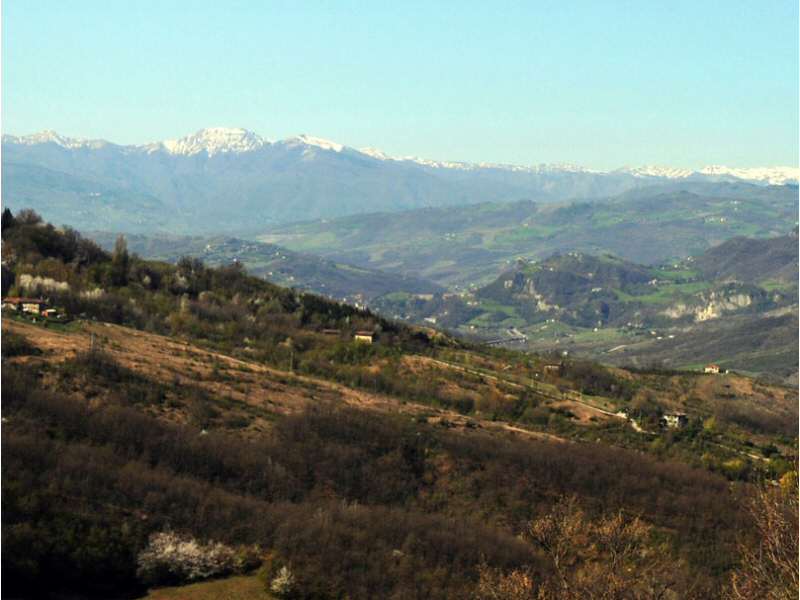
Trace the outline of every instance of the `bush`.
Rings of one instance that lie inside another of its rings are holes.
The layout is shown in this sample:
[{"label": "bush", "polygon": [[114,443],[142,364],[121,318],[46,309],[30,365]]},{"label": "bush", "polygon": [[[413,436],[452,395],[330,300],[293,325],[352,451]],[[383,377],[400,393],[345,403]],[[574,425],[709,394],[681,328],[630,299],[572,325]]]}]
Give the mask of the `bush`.
[{"label": "bush", "polygon": [[270,591],[271,592],[281,598],[288,598],[292,596],[295,590],[295,578],[292,572],[287,566],[283,566],[279,570],[276,576],[272,580],[269,587]]},{"label": "bush", "polygon": [[37,355],[42,353],[39,349],[31,344],[27,338],[13,332],[9,331],[3,334],[2,345],[2,356],[9,357],[29,355]]},{"label": "bush", "polygon": [[218,542],[209,542],[204,544],[189,536],[182,536],[173,532],[160,532],[150,536],[148,545],[137,557],[137,575],[146,583],[150,585],[174,584],[195,581],[230,574],[236,570],[237,554],[233,548]]}]

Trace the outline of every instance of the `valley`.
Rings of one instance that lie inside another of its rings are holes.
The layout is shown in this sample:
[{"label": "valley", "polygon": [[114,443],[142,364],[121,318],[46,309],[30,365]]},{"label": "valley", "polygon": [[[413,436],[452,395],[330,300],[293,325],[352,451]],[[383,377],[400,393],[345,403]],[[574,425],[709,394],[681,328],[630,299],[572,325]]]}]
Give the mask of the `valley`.
[{"label": "valley", "polygon": [[[797,321],[797,237],[783,229],[796,205],[796,188],[684,182],[682,189],[666,186],[626,193],[619,197],[588,202],[539,205],[529,202],[464,206],[457,214],[439,209],[349,217],[280,227],[259,238],[284,244],[293,250],[266,242],[227,237],[127,235],[130,248],[144,257],[175,262],[182,256],[197,256],[212,266],[240,262],[250,274],[361,306],[367,306],[389,317],[441,328],[476,341],[487,340],[524,350],[565,352],[623,366],[698,369],[711,362],[745,373],[790,383],[797,380],[794,331]],[[629,281],[606,281],[601,273],[594,283],[582,276],[616,260]],[[97,232],[89,234],[110,250],[116,234]],[[569,261],[576,256],[589,263],[578,269]]]},{"label": "valley", "polygon": [[433,2],[77,2],[8,0],[2,4],[0,347],[0,600],[796,600],[800,595],[800,175],[797,1],[747,2]]},{"label": "valley", "polygon": [[[243,264],[249,273],[269,280],[279,285],[306,290],[355,305],[367,305],[373,298],[398,291],[413,294],[431,294],[444,291],[441,286],[417,277],[386,273],[375,269],[359,267],[289,250],[272,244],[221,236],[148,236],[137,234],[128,234],[125,239],[131,251],[149,259],[166,261],[173,263],[186,256],[198,258],[210,266],[223,266],[235,263]],[[87,232],[89,236],[107,250],[112,250],[118,234],[102,232]]]},{"label": "valley", "polygon": [[[546,585],[557,585],[549,558],[517,535],[567,503],[579,519],[633,513],[649,533],[645,543],[686,573],[686,581],[670,583],[686,597],[708,597],[726,581],[737,555],[736,539],[751,526],[738,509],[744,495],[761,480],[787,482],[795,475],[797,390],[740,375],[607,367],[568,355],[523,353],[471,343],[432,328],[400,323],[359,308],[267,282],[232,264],[212,268],[187,257],[174,264],[140,259],[119,241],[111,254],[77,233],[48,226],[30,212],[4,218],[4,281],[11,296],[41,294],[66,320],[5,306],[2,321],[3,365],[4,549],[14,549],[5,565],[15,587],[47,591],[52,580],[39,577],[39,567],[58,574],[59,588],[109,596],[124,590],[144,595],[148,587],[173,581],[142,562],[157,537],[179,529],[187,548],[203,548],[197,540],[214,539],[219,552],[242,557],[219,568],[224,575],[253,575],[270,584],[287,574],[304,594],[359,589],[359,597],[386,596],[415,588],[431,598],[468,594],[500,573],[529,565]],[[624,279],[644,268],[613,261],[608,276]],[[575,540],[576,561],[601,565]],[[230,579],[231,588],[249,590],[253,579]]]},{"label": "valley", "polygon": [[[609,364],[699,369],[709,362],[755,375],[770,375],[789,382],[796,381],[797,275],[796,235],[760,240],[735,238],[698,257],[691,257],[679,263],[650,267],[625,261],[609,255],[594,256],[575,253],[556,255],[542,261],[518,261],[515,267],[490,284],[475,291],[429,298],[397,293],[376,299],[372,306],[382,313],[419,323],[434,323],[462,335],[511,347],[589,356]],[[719,265],[715,255],[725,255],[731,262],[723,274],[708,265]],[[736,249],[742,247],[746,249],[737,256]]]},{"label": "valley", "polygon": [[455,291],[475,289],[493,281],[519,258],[542,260],[555,253],[611,254],[639,264],[658,264],[694,256],[733,237],[773,237],[787,234],[797,223],[797,187],[792,185],[763,187],[744,184],[681,183],[648,188],[613,197],[545,204],[535,202],[489,203],[462,207],[457,211],[433,208],[387,214],[362,215],[274,227],[257,236],[259,240],[368,268],[423,277]]}]

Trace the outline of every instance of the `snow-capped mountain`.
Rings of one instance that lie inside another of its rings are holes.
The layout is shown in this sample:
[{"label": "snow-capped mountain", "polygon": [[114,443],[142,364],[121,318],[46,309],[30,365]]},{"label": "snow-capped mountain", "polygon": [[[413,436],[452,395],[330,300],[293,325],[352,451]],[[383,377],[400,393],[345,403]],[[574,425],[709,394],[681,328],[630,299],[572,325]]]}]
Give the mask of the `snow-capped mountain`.
[{"label": "snow-capped mountain", "polygon": [[619,169],[618,172],[623,172],[638,177],[662,178],[667,179],[687,179],[691,178],[717,181],[722,180],[738,180],[761,184],[782,185],[789,183],[797,183],[800,178],[800,168],[792,167],[770,167],[734,168],[723,166],[709,166],[696,170],[654,166],[644,166],[640,167]]},{"label": "snow-capped mountain", "polygon": [[655,167],[624,168],[612,171],[601,171],[568,164],[517,165],[429,160],[415,157],[394,157],[374,148],[359,149],[305,134],[273,142],[247,129],[214,127],[181,138],[140,145],[121,145],[102,140],[76,139],[48,131],[26,136],[3,135],[3,200],[13,208],[32,207],[52,221],[99,229],[113,227],[198,231],[238,231],[286,221],[333,217],[359,213],[528,199],[540,202],[607,197],[654,185],[727,184],[797,184],[800,170],[794,167],[752,168],[706,167],[698,170]]},{"label": "snow-capped mountain", "polygon": [[63,136],[51,130],[45,130],[34,134],[23,136],[3,135],[2,140],[3,144],[13,144],[31,146],[46,144],[54,144],[63,148],[69,149],[88,148],[99,148],[111,144],[104,140],[94,140],[74,138]]},{"label": "snow-capped mountain", "polygon": [[797,183],[800,176],[800,169],[793,167],[765,167],[743,168],[733,168],[722,166],[707,166],[700,170],[699,173],[710,177],[730,177],[746,181],[757,182],[773,185],[782,185],[788,183]]},{"label": "snow-capped mountain", "polygon": [[317,137],[316,137],[303,134],[298,136],[286,139],[279,142],[280,143],[289,146],[309,146],[318,148],[324,150],[329,150],[338,153],[345,149],[344,145]]},{"label": "snow-capped mountain", "polygon": [[605,174],[625,174],[639,178],[684,179],[692,178],[731,179],[775,185],[798,182],[800,178],[800,167],[771,167],[733,168],[719,165],[707,166],[697,170],[657,166],[625,167],[612,171],[603,171],[565,163],[529,165],[520,165],[484,162],[476,163],[427,159],[413,156],[403,157],[393,157],[376,148],[355,149],[336,142],[304,134],[273,142],[247,129],[239,128],[213,127],[204,129],[179,139],[162,141],[136,146],[120,146],[104,140],[92,140],[66,137],[49,130],[26,136],[3,135],[3,143],[31,146],[51,143],[66,149],[91,148],[114,146],[125,152],[163,152],[179,156],[191,156],[205,152],[209,157],[219,154],[240,154],[256,151],[273,144],[287,148],[318,149],[341,153],[344,149],[362,154],[376,160],[403,163],[412,163],[435,169],[454,169],[467,171],[486,170],[500,170],[512,172],[545,174],[559,172]]},{"label": "snow-capped mountain", "polygon": [[200,130],[196,133],[177,140],[169,140],[146,146],[149,151],[156,151],[163,148],[167,152],[171,154],[189,156],[205,152],[210,156],[220,153],[242,153],[257,150],[270,143],[257,134],[241,128],[227,128],[217,127]]}]

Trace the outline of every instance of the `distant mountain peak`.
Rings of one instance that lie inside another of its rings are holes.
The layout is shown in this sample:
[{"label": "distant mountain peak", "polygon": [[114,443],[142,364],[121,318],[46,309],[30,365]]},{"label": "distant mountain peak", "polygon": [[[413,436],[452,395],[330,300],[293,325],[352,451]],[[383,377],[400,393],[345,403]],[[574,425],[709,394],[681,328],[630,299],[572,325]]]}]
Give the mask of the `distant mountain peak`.
[{"label": "distant mountain peak", "polygon": [[3,143],[13,143],[23,145],[35,145],[51,143],[67,149],[90,148],[98,148],[111,144],[104,140],[94,140],[79,138],[74,138],[63,136],[52,130],[43,130],[43,131],[28,135],[23,136],[3,135],[2,138]]},{"label": "distant mountain peak", "polygon": [[392,160],[392,157],[391,157],[382,151],[378,149],[370,147],[366,147],[358,149],[358,153],[359,152],[372,158],[379,160]]},{"label": "distant mountain peak", "polygon": [[700,177],[725,180],[734,179],[776,185],[780,185],[788,183],[797,183],[800,178],[800,168],[794,167],[768,167],[734,168],[718,165],[707,166],[697,170],[656,166],[651,165],[639,167],[623,167],[616,172],[624,173],[637,177],[647,177],[673,179],[686,179],[694,177]]},{"label": "distant mountain peak", "polygon": [[530,166],[509,164],[484,162],[476,163],[456,161],[444,161],[428,159],[414,156],[397,157],[391,156],[376,148],[368,147],[359,149],[358,152],[378,160],[385,161],[412,162],[426,167],[446,169],[467,170],[491,169],[509,171],[541,173],[553,172],[592,173],[599,173],[597,171],[576,165],[567,163],[543,164]]},{"label": "distant mountain peak", "polygon": [[618,169],[618,172],[629,174],[638,177],[661,177],[671,179],[687,178],[696,171],[688,169],[665,167],[654,165],[646,165],[638,167],[625,167]]},{"label": "distant mountain peak", "polygon": [[256,150],[270,143],[254,132],[241,128],[212,127],[200,130],[193,134],[176,140],[168,140],[152,146],[162,146],[169,154],[184,155],[192,155],[205,152],[210,156],[220,153],[241,153]]},{"label": "distant mountain peak", "polygon": [[321,138],[304,134],[282,140],[283,143],[287,145],[299,145],[312,146],[326,150],[337,152],[340,152],[346,147],[339,143]]},{"label": "distant mountain peak", "polygon": [[732,168],[724,166],[715,165],[705,167],[698,172],[707,176],[716,176],[731,177],[751,181],[758,181],[775,185],[790,183],[797,183],[800,178],[800,168],[794,167],[763,167],[741,168]]}]

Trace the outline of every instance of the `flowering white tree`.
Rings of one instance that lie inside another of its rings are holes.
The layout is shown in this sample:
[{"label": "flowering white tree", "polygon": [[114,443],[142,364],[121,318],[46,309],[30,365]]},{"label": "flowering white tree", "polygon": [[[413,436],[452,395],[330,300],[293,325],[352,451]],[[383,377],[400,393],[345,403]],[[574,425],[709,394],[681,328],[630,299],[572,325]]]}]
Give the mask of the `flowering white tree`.
[{"label": "flowering white tree", "polygon": [[295,586],[295,577],[287,566],[283,566],[279,570],[275,577],[270,584],[270,591],[280,597],[288,597],[293,593]]},{"label": "flowering white tree", "polygon": [[202,543],[192,537],[178,534],[174,532],[162,532],[151,534],[148,545],[137,557],[137,575],[144,581],[151,584],[194,581],[227,574],[234,571],[237,563],[237,555],[233,548],[218,542]]}]

